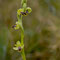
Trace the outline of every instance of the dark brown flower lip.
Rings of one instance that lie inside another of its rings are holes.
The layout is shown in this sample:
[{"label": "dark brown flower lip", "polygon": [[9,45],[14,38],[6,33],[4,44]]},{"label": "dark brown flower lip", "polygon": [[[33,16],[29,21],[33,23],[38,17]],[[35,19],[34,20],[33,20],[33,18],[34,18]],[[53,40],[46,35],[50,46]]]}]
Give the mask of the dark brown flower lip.
[{"label": "dark brown flower lip", "polygon": [[16,27],[16,25],[13,25],[12,28]]},{"label": "dark brown flower lip", "polygon": [[22,15],[26,15],[26,13],[25,12],[21,12]]},{"label": "dark brown flower lip", "polygon": [[27,15],[28,11],[27,9],[26,12],[21,12],[22,15]]},{"label": "dark brown flower lip", "polygon": [[21,51],[21,47],[18,47],[18,51]]}]

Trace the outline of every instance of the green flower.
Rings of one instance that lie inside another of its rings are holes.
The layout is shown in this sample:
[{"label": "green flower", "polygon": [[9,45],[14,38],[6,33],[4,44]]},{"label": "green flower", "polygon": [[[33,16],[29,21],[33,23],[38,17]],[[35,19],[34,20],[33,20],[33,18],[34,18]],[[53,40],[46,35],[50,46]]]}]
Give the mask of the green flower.
[{"label": "green flower", "polygon": [[29,6],[28,8],[27,6],[26,11],[28,11],[29,14],[30,12],[31,14],[32,10]]},{"label": "green flower", "polygon": [[17,41],[15,45],[15,47],[13,47],[13,49],[18,51],[22,51],[22,50],[24,47],[25,46],[21,44],[20,41]]},{"label": "green flower", "polygon": [[20,28],[21,27],[22,29],[22,25],[21,21],[17,21],[16,23],[17,24],[12,27],[13,28],[16,30]]},{"label": "green flower", "polygon": [[22,15],[23,16],[27,16],[30,12],[31,14],[31,10],[32,11],[30,7],[27,7],[25,11],[24,10],[23,8],[19,9],[18,8],[17,14],[21,16]]}]

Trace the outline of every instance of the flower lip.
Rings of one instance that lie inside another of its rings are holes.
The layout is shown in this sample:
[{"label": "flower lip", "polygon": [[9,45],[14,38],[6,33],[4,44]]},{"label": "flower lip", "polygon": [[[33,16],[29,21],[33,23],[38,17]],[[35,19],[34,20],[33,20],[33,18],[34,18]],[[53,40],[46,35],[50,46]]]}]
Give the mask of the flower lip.
[{"label": "flower lip", "polygon": [[18,47],[18,51],[21,51],[21,47]]},{"label": "flower lip", "polygon": [[22,15],[26,15],[26,13],[25,12],[21,12]]},{"label": "flower lip", "polygon": [[13,25],[12,28],[16,27],[16,25]]}]

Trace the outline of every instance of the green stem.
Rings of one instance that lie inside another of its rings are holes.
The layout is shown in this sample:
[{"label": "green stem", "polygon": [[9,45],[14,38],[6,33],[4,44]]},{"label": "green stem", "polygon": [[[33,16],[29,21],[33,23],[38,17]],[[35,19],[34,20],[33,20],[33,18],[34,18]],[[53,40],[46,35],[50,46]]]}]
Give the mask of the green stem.
[{"label": "green stem", "polygon": [[[22,23],[22,17],[24,16],[19,17],[19,15],[17,15],[18,21],[22,24],[20,25],[21,35],[21,45],[24,45],[24,31]],[[22,55],[23,60],[26,60],[24,51],[24,47],[21,52],[21,57]]]},{"label": "green stem", "polygon": [[[24,33],[22,29],[21,34],[21,42],[22,46],[24,43],[23,38],[24,40]],[[23,60],[27,60],[26,59],[24,51],[24,47],[21,52],[21,57],[22,55]]]},{"label": "green stem", "polygon": [[[20,26],[21,28],[21,44],[24,45],[24,31],[22,23],[22,16],[23,18],[22,14],[20,18],[18,14],[17,16],[19,22],[20,20],[21,24]],[[24,11],[26,10],[27,0],[22,0],[21,5],[22,3],[22,9],[23,7]],[[24,49],[24,47],[21,52],[21,57],[22,55],[23,60],[26,60]]]},{"label": "green stem", "polygon": [[21,55],[23,59],[24,60],[26,60],[25,53],[24,54],[24,49],[23,47],[21,54]]},{"label": "green stem", "polygon": [[21,30],[21,43],[23,46],[24,40],[23,42],[24,37],[24,33],[22,29]]},{"label": "green stem", "polygon": [[[23,26],[22,24],[21,31],[21,44],[24,45],[24,31]],[[23,60],[26,60],[24,49],[24,47],[21,52],[21,57],[22,55]],[[21,17],[21,22],[22,20],[22,15]]]}]

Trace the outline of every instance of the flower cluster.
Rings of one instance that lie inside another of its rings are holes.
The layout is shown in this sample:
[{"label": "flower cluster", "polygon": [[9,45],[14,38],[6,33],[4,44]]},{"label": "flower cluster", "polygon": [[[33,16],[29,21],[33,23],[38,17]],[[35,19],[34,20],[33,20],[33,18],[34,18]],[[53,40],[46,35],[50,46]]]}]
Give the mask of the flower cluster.
[{"label": "flower cluster", "polygon": [[[24,10],[23,8],[18,9],[17,11],[17,15],[20,16],[21,19],[21,16],[27,16],[30,12],[31,14],[31,10],[32,11],[30,7],[27,7],[25,11]],[[19,21],[16,22],[16,25],[12,26],[12,28],[14,28],[16,30],[20,28],[21,27],[22,29],[22,24],[21,20]]]},{"label": "flower cluster", "polygon": [[[25,31],[23,30],[22,21],[21,17],[23,16],[27,16],[30,12],[31,14],[31,10],[32,11],[30,7],[28,7],[24,10],[23,8],[18,9],[17,12],[17,16],[18,20],[14,26],[12,27],[16,30],[20,28],[22,31]],[[24,47],[25,46],[21,44],[20,41],[17,41],[13,48],[13,49],[21,52]],[[22,33],[21,36],[23,36]],[[23,39],[23,38],[24,37],[20,38]]]},{"label": "flower cluster", "polygon": [[21,52],[24,47],[25,46],[21,44],[20,41],[17,41],[14,47],[13,48],[13,49],[18,51]]},{"label": "flower cluster", "polygon": [[[26,60],[24,50],[24,42],[23,44],[24,40],[24,31],[22,23],[22,20],[23,16],[27,16],[30,12],[31,14],[31,10],[32,11],[30,7],[27,7],[27,0],[21,0],[22,8],[18,9],[17,12],[17,17],[18,21],[16,23],[12,28],[16,29],[14,30],[21,29],[21,40],[19,41],[17,41],[13,48],[15,50],[21,52],[21,53],[23,60]],[[21,41],[21,44],[20,42]]]}]

